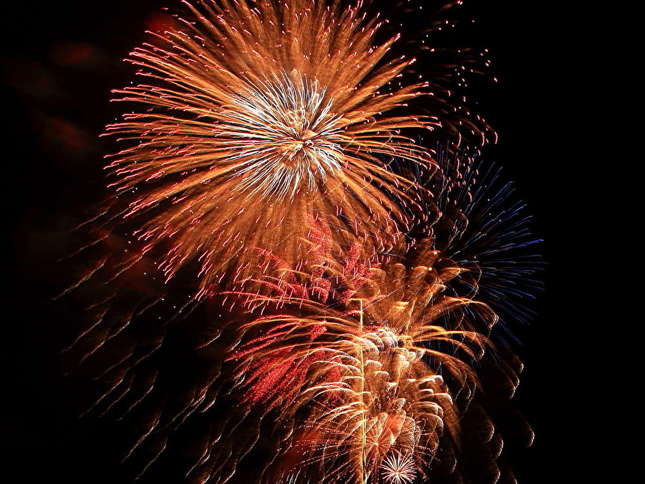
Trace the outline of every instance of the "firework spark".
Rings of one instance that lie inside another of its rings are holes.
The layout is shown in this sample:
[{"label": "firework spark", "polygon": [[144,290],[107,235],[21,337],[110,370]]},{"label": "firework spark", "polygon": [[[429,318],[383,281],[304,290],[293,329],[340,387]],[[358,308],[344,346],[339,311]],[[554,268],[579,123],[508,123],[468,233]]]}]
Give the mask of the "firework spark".
[{"label": "firework spark", "polygon": [[128,199],[128,207],[120,214],[125,220],[136,219],[141,228],[134,232],[146,252],[159,247],[163,253],[157,265],[168,279],[191,261],[199,261],[200,295],[210,294],[225,275],[236,280],[254,274],[259,266],[256,248],[272,251],[294,266],[305,262],[310,228],[314,223],[332,229],[334,241],[344,248],[359,235],[367,235],[371,245],[381,248],[396,239],[397,227],[406,223],[403,207],[413,204],[419,187],[412,181],[387,169],[391,159],[405,160],[425,167],[432,163],[428,152],[400,132],[405,129],[431,128],[437,123],[429,118],[396,115],[393,111],[425,92],[423,82],[400,88],[386,87],[414,61],[401,58],[383,61],[396,37],[376,46],[373,39],[380,25],[376,19],[367,19],[360,2],[346,9],[337,2],[294,0],[289,2],[257,1],[200,0],[193,5],[184,1],[195,20],[181,20],[184,29],[155,34],[156,42],[134,49],[129,60],[148,81],[116,91],[120,101],[137,104],[141,110],[124,115],[123,121],[109,126],[106,131],[129,145],[111,157],[109,167],[118,195]]}]

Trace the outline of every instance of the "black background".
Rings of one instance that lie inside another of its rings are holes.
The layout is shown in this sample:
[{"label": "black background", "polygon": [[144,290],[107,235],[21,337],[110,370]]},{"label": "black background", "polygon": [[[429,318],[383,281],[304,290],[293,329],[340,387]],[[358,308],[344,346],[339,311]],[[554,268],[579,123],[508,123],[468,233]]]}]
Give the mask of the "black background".
[{"label": "black background", "polygon": [[[161,19],[154,14],[169,3],[155,0],[95,2],[63,0],[36,4],[15,2],[3,7],[2,79],[8,100],[2,105],[7,126],[3,132],[10,151],[2,156],[3,212],[10,247],[5,259],[6,307],[1,329],[3,362],[2,399],[6,409],[0,416],[1,456],[7,459],[4,471],[21,477],[7,482],[116,482],[102,458],[100,437],[78,428],[58,356],[65,321],[57,319],[48,308],[55,278],[46,262],[58,256],[63,248],[60,233],[96,201],[102,191],[101,164],[102,148],[96,137],[115,114],[108,91],[128,81],[131,70],[120,61],[143,37],[143,30]],[[515,465],[521,483],[582,482],[583,475],[596,475],[604,457],[594,451],[601,425],[591,422],[595,411],[585,397],[595,365],[585,358],[586,334],[600,327],[600,316],[589,313],[585,287],[594,272],[582,243],[594,237],[585,222],[600,204],[587,180],[588,161],[579,149],[573,130],[582,115],[575,104],[576,88],[573,78],[583,40],[558,5],[534,0],[473,2],[481,26],[476,44],[490,47],[501,86],[485,93],[483,109],[501,134],[499,145],[487,148],[486,155],[504,166],[535,215],[534,231],[546,240],[543,250],[547,263],[546,291],[539,301],[539,316],[526,336],[520,353],[527,366],[518,395],[518,407],[526,414],[537,434],[534,448],[517,454]]]}]

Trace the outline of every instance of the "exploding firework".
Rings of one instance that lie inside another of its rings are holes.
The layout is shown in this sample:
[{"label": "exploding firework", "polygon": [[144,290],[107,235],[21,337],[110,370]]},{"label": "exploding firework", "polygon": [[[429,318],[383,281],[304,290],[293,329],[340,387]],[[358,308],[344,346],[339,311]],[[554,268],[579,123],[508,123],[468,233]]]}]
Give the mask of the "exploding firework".
[{"label": "exploding firework", "polygon": [[270,250],[294,266],[306,263],[310,226],[318,224],[331,231],[335,243],[345,248],[358,236],[374,247],[385,248],[396,239],[398,227],[406,224],[405,207],[415,203],[419,188],[413,181],[390,170],[387,165],[395,158],[425,167],[431,164],[429,153],[400,132],[405,129],[432,128],[435,120],[394,113],[411,99],[424,93],[425,83],[386,89],[413,61],[400,58],[383,61],[395,39],[376,45],[373,39],[381,24],[363,14],[361,3],[345,8],[338,2],[295,0],[289,2],[202,0],[192,5],[185,1],[195,20],[180,20],[184,28],[155,35],[156,41],[135,49],[128,58],[147,82],[117,90],[119,99],[140,107],[138,112],[126,113],[122,122],[108,126],[107,132],[129,146],[112,156],[108,169],[115,178],[113,185],[121,199],[127,199],[127,207],[118,215],[140,226],[133,233],[146,252],[159,248],[158,267],[168,279],[193,260],[199,262],[200,296],[211,294],[224,276],[236,280],[255,274],[261,265],[256,249]]},{"label": "exploding firework", "polygon": [[[298,482],[314,479],[387,481],[386,462],[399,454],[413,459],[416,476],[431,477],[433,469],[454,459],[461,436],[461,411],[477,392],[478,380],[471,366],[489,346],[490,328],[497,328],[497,308],[509,323],[516,321],[505,307],[517,307],[516,290],[531,293],[531,282],[536,266],[521,204],[511,202],[507,183],[490,184],[491,171],[482,164],[474,165],[468,160],[448,178],[446,167],[437,203],[443,210],[428,231],[433,236],[375,258],[356,241],[339,260],[328,233],[311,228],[315,241],[308,253],[311,272],[293,269],[286,261],[266,251],[267,270],[253,279],[256,287],[270,286],[270,291],[231,291],[209,302],[200,303],[188,319],[176,314],[179,304],[170,286],[160,295],[137,284],[130,307],[112,308],[113,293],[88,308],[96,318],[73,345],[83,367],[101,360],[105,366],[98,372],[101,388],[98,399],[89,407],[93,412],[132,415],[141,407],[154,409],[140,416],[141,435],[127,455],[151,448],[152,455],[140,466],[145,470],[161,455],[173,452],[165,446],[178,427],[190,425],[201,414],[218,423],[204,427],[188,477],[209,476],[212,482],[225,482],[247,452],[259,443],[272,440],[272,460],[252,478]],[[169,386],[166,368],[157,367],[165,355],[182,347],[182,360],[187,366],[181,373],[192,376]],[[494,464],[501,443],[484,408],[477,418],[492,447],[490,459]],[[493,364],[501,366],[497,380],[507,382],[512,394],[520,368],[497,357]],[[274,419],[276,427],[270,439],[260,424]],[[497,257],[511,252],[518,264],[508,265],[509,257]],[[223,310],[236,301],[237,313]],[[251,434],[240,431],[241,426],[252,430]],[[198,323],[206,317],[210,324]]]},{"label": "exploding firework", "polygon": [[[432,237],[434,247],[460,266],[475,275],[479,297],[491,306],[500,319],[500,324],[496,325],[496,335],[501,340],[514,341],[513,329],[529,323],[534,317],[532,303],[542,290],[542,283],[539,276],[543,270],[544,262],[538,250],[542,240],[531,233],[532,216],[527,212],[527,204],[516,196],[514,183],[506,179],[501,167],[480,158],[448,154],[442,150],[438,150],[437,163],[441,172],[430,181],[429,188],[435,195],[432,206],[427,208],[439,214],[433,223],[424,227],[423,234]],[[465,286],[459,292],[465,294],[469,292]]]},{"label": "exploding firework", "polygon": [[383,478],[386,484],[409,484],[413,483],[416,477],[416,470],[414,460],[410,455],[404,455],[400,453],[394,453],[385,459],[381,467]]},{"label": "exploding firework", "polygon": [[[135,434],[124,458],[137,461],[135,478],[146,474],[162,455],[190,455],[187,467],[174,481],[213,482],[308,482],[410,483],[430,479],[441,464],[454,476],[462,472],[453,461],[462,451],[462,425],[480,405],[481,370],[491,353],[504,388],[516,389],[521,364],[493,349],[512,332],[513,323],[532,316],[524,300],[540,288],[535,275],[540,266],[522,203],[513,201],[511,186],[500,181],[499,172],[458,153],[467,130],[483,144],[492,133],[482,118],[451,105],[444,88],[449,78],[395,87],[395,82],[414,62],[400,57],[385,60],[396,39],[377,43],[380,22],[367,16],[360,1],[346,9],[339,0],[197,0],[185,3],[192,17],[133,51],[129,59],[146,81],[117,91],[120,100],[139,107],[106,130],[124,144],[108,165],[116,194],[97,239],[79,251],[88,262],[90,252],[108,247],[65,294],[91,286],[100,296],[86,306],[90,320],[66,350],[93,379],[98,387],[87,412],[118,415]],[[411,137],[439,126],[449,139],[447,151],[425,149]],[[502,442],[484,409],[481,414],[492,475]],[[412,116],[404,109],[408,101],[437,90],[428,117]],[[258,451],[264,466],[245,471],[239,462]],[[192,425],[197,437],[173,445],[177,433]]]},{"label": "exploding firework", "polygon": [[[245,390],[247,403],[269,409],[280,407],[281,419],[302,418],[301,435],[291,444],[305,457],[301,464],[311,465],[328,483],[343,478],[362,482],[377,475],[384,460],[395,451],[414,456],[419,468],[427,471],[446,428],[452,440],[459,440],[458,410],[453,398],[460,393],[467,401],[478,384],[469,362],[477,360],[487,346],[486,334],[496,320],[495,314],[484,304],[473,299],[447,295],[447,288],[458,278],[466,277],[461,269],[426,245],[426,250],[418,252],[416,264],[409,267],[392,261],[356,272],[336,271],[331,263],[327,279],[342,290],[312,291],[301,285],[287,285],[280,295],[251,297],[249,305],[274,303],[278,310],[241,326],[243,333],[260,335],[248,338],[229,358],[239,364],[237,377]],[[307,287],[320,286],[318,275]]]}]

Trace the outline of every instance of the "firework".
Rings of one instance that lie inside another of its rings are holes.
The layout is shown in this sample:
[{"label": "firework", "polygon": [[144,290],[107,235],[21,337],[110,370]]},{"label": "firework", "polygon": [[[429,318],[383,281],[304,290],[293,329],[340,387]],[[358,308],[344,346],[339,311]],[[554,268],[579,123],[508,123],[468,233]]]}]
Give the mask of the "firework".
[{"label": "firework", "polygon": [[[464,275],[462,270],[426,245],[427,249],[418,253],[417,264],[410,267],[392,261],[356,272],[336,271],[331,263],[327,279],[342,290],[322,292],[308,290],[304,285],[288,285],[279,296],[256,296],[248,304],[273,302],[278,310],[241,326],[243,332],[262,336],[249,337],[229,358],[239,364],[237,377],[245,390],[247,403],[269,409],[279,407],[282,420],[304,417],[301,437],[293,444],[304,457],[304,463],[315,466],[328,482],[343,478],[363,482],[376,475],[384,460],[398,452],[412,455],[420,472],[427,470],[446,428],[452,439],[458,440],[459,428],[454,396],[460,393],[467,400],[477,385],[477,379],[468,362],[477,359],[487,346],[486,334],[497,318],[485,304],[472,299],[447,295],[447,287]],[[308,286],[315,287],[318,275]]]},{"label": "firework", "polygon": [[[535,317],[532,303],[542,290],[542,283],[539,276],[543,270],[544,262],[537,248],[543,241],[531,233],[532,216],[527,212],[527,204],[517,197],[514,183],[506,179],[500,166],[482,159],[464,155],[451,155],[442,150],[436,150],[440,173],[428,182],[429,190],[436,195],[427,210],[440,214],[433,223],[423,227],[422,234],[431,238],[436,249],[474,275],[477,280],[477,289],[480,299],[486,301],[500,318],[495,335],[508,342],[517,341],[513,335],[514,329],[527,324]],[[463,286],[459,291],[462,295],[473,292]]]},{"label": "firework", "polygon": [[[490,169],[467,161],[453,171],[442,156],[439,160],[444,172],[434,207],[441,206],[441,214],[427,230],[432,236],[375,257],[357,241],[338,259],[329,233],[310,227],[313,242],[308,253],[310,272],[296,269],[269,251],[262,253],[268,269],[253,278],[254,288],[268,286],[271,290],[231,291],[182,311],[177,289],[167,285],[161,295],[131,278],[146,268],[128,271],[133,302],[113,309],[113,292],[88,308],[95,317],[73,345],[83,366],[105,358],[108,350],[116,351],[99,372],[99,397],[89,408],[98,414],[132,415],[142,406],[156,410],[138,417],[142,433],[126,455],[135,457],[141,449],[161,449],[140,466],[144,470],[161,455],[170,453],[163,445],[179,426],[190,425],[200,415],[208,415],[211,423],[203,429],[188,476],[206,476],[214,482],[223,482],[258,441],[272,449],[272,460],[251,478],[297,482],[308,479],[383,482],[396,482],[396,471],[384,471],[401,457],[422,479],[430,476],[438,464],[450,462],[461,442],[462,411],[477,393],[478,378],[471,366],[490,347],[489,336],[495,337],[499,310],[508,324],[515,320],[505,307],[517,307],[516,288],[530,294],[532,274],[538,267],[531,252],[533,238],[526,232],[522,204],[509,203],[507,183],[490,184]],[[167,369],[156,366],[170,348],[182,347],[185,363],[181,385],[168,386]],[[481,424],[494,464],[501,443],[485,410],[477,399],[477,425]],[[511,360],[496,358],[493,364],[500,367],[494,385],[506,381],[512,395],[520,368]],[[274,421],[277,429],[270,438],[261,429],[261,422]],[[511,252],[518,264],[507,265],[509,258],[496,255]],[[240,308],[232,313],[224,310],[233,300]],[[507,305],[500,305],[498,294],[506,294]],[[240,430],[241,426],[252,430],[251,435]],[[163,419],[155,412],[163,407]],[[508,278],[516,282],[507,289]]]},{"label": "firework", "polygon": [[409,484],[413,483],[416,477],[416,472],[414,460],[410,455],[404,455],[400,453],[393,454],[386,458],[381,466],[383,478],[386,484]]},{"label": "firework", "polygon": [[210,294],[224,276],[236,280],[255,274],[261,264],[255,249],[271,250],[293,266],[306,262],[310,227],[316,224],[333,233],[333,240],[343,248],[359,234],[374,247],[383,248],[396,239],[397,228],[406,223],[404,208],[414,203],[419,186],[387,168],[394,158],[427,167],[431,162],[429,154],[400,131],[415,128],[430,128],[437,123],[430,119],[396,114],[395,110],[423,93],[425,83],[385,90],[413,61],[400,58],[383,61],[395,38],[378,45],[373,40],[380,25],[376,19],[367,19],[359,3],[346,8],[337,2],[294,0],[290,2],[203,0],[193,5],[185,1],[195,20],[180,20],[184,28],[155,35],[155,41],[135,49],[128,58],[147,82],[117,90],[119,99],[140,108],[106,130],[128,146],[110,157],[109,171],[115,178],[112,185],[128,205],[118,216],[140,226],[133,233],[145,252],[159,248],[158,267],[168,279],[190,262],[199,261],[200,296]]},{"label": "firework", "polygon": [[[451,76],[437,73],[431,82],[405,84],[400,78],[414,62],[389,53],[397,38],[375,42],[382,25],[377,16],[370,20],[360,0],[349,6],[335,0],[196,0],[184,3],[191,15],[132,52],[129,58],[145,81],[116,91],[119,101],[135,107],[105,132],[122,144],[107,164],[115,194],[108,209],[91,222],[100,230],[96,240],[80,249],[87,270],[64,294],[94,290],[93,301],[85,306],[90,319],[65,350],[96,382],[95,395],[84,413],[113,414],[135,431],[123,460],[137,462],[135,478],[145,475],[162,455],[190,457],[184,473],[170,479],[197,482],[291,482],[345,482],[403,484],[434,479],[438,465],[460,479],[464,422],[479,421],[488,467],[495,480],[502,442],[481,401],[483,372],[492,366],[504,399],[514,393],[522,366],[510,352],[514,322],[526,322],[532,315],[526,300],[541,286],[535,275],[540,268],[523,203],[513,201],[511,185],[500,181],[500,172],[474,160],[471,137],[481,146],[495,136],[483,118],[452,103]],[[423,148],[423,133],[435,128],[443,134],[445,150]],[[413,116],[406,108],[408,101],[426,95],[429,116]],[[454,63],[459,94],[474,64]],[[239,463],[256,451],[264,465],[245,470]],[[187,442],[173,443],[179,428],[198,428]],[[92,265],[90,254],[105,248]]]}]

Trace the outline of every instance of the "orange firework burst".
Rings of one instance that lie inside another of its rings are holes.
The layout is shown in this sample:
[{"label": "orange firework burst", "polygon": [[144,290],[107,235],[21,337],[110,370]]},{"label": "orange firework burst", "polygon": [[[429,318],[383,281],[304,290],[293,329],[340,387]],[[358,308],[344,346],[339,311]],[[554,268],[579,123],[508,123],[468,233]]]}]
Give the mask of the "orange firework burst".
[{"label": "orange firework burst", "polygon": [[378,472],[398,455],[412,456],[415,464],[412,470],[424,474],[437,449],[445,427],[452,439],[458,441],[457,407],[453,399],[457,389],[470,396],[478,381],[468,362],[479,357],[488,343],[485,333],[496,322],[496,315],[484,303],[450,294],[449,287],[454,279],[464,277],[463,271],[427,246],[419,251],[416,264],[410,268],[390,261],[381,267],[372,266],[361,274],[330,270],[330,278],[343,289],[343,297],[333,299],[327,291],[322,298],[312,291],[302,297],[303,290],[291,286],[278,296],[258,296],[249,302],[274,302],[283,312],[259,318],[242,326],[243,331],[260,334],[238,348],[229,359],[238,361],[240,384],[247,387],[247,403],[260,403],[270,408],[280,405],[282,418],[296,418],[304,412],[303,435],[292,444],[303,455],[304,463],[317,466],[329,483],[339,479],[379,482]]},{"label": "orange firework burst", "polygon": [[410,180],[387,169],[394,158],[426,166],[431,162],[428,153],[400,131],[409,128],[432,128],[432,119],[398,115],[392,112],[423,92],[424,83],[383,91],[413,61],[400,58],[382,63],[395,38],[376,46],[373,38],[380,25],[375,19],[367,19],[360,2],[349,8],[319,0],[272,1],[268,0],[200,0],[194,5],[184,1],[196,20],[182,21],[185,28],[156,35],[157,42],[134,49],[129,59],[149,81],[116,91],[122,100],[140,105],[140,111],[124,115],[124,121],[108,126],[107,131],[130,145],[113,156],[109,166],[118,194],[131,197],[123,215],[141,221],[136,234],[146,252],[159,247],[163,252],[158,265],[168,279],[189,262],[200,261],[200,295],[210,294],[225,275],[237,280],[258,271],[258,247],[274,252],[294,267],[304,262],[312,224],[332,228],[334,242],[344,249],[358,236],[371,236],[369,245],[379,249],[397,239],[397,227],[406,223],[403,207],[414,202],[418,187]]}]

